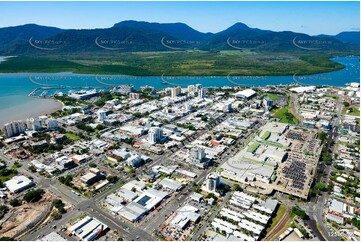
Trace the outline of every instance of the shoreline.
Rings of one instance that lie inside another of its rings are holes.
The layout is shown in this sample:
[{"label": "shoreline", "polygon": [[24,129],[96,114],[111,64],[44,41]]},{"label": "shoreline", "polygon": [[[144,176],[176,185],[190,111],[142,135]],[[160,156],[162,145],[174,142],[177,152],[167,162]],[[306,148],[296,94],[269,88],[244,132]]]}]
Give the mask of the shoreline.
[{"label": "shoreline", "polygon": [[[6,118],[0,119],[0,127],[1,127],[5,126],[3,125],[14,120],[19,120],[26,121],[26,119],[30,117],[37,118],[40,116],[45,115],[49,115],[59,110],[60,110],[64,107],[64,103],[54,98],[42,98],[30,97],[31,100],[33,100],[32,103],[36,103],[39,102],[39,105],[36,105],[37,108],[34,111],[33,104],[31,107],[27,104],[23,105],[23,107],[17,107],[9,108],[9,110],[4,110],[7,114]],[[26,112],[21,112],[21,108],[26,110]],[[33,108],[32,110],[29,108]]]}]

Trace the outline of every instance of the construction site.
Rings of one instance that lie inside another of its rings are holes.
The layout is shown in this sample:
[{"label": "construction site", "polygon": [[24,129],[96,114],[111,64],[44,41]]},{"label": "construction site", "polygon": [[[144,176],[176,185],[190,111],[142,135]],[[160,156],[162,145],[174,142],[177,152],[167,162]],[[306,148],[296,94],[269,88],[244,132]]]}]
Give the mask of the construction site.
[{"label": "construction site", "polygon": [[42,223],[49,217],[52,211],[52,201],[55,197],[49,193],[45,193],[42,198],[42,199],[37,202],[33,203],[25,203],[17,207],[15,207],[9,210],[0,221],[0,234],[5,237],[8,237],[16,239],[21,237],[21,236]]}]

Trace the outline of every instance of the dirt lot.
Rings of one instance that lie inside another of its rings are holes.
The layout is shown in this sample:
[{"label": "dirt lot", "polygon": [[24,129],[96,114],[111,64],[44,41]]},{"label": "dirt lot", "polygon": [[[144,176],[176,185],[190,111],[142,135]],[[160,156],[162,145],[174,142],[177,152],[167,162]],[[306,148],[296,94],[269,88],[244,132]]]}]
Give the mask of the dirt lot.
[{"label": "dirt lot", "polygon": [[24,204],[18,207],[17,207],[10,211],[4,216],[8,216],[8,218],[1,226],[0,234],[3,236],[12,237],[17,237],[21,234],[31,229],[37,224],[42,221],[49,215],[51,206],[51,202],[53,198],[49,193],[45,193],[40,201],[35,203],[28,204]]}]

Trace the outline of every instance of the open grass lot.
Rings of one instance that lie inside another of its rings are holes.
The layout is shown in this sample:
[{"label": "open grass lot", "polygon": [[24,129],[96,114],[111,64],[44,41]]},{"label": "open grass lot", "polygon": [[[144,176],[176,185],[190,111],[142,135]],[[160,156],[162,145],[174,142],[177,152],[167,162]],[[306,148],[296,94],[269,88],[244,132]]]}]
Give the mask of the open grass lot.
[{"label": "open grass lot", "polygon": [[359,107],[353,106],[355,107],[344,107],[343,110],[343,114],[351,115],[356,116],[360,116],[360,111]]},{"label": "open grass lot", "polygon": [[[301,52],[283,53],[279,52],[275,53],[260,53],[247,51],[243,52],[235,50],[223,51],[205,51],[193,50],[191,51],[133,52],[97,52],[62,54],[45,54],[38,56],[22,56],[11,58],[4,62],[0,63],[0,72],[5,73],[28,72],[63,72],[67,71],[76,73],[99,74],[118,74],[142,76],[150,76],[154,75],[159,76],[163,74],[177,76],[184,75],[195,76],[204,75],[225,76],[229,74],[234,75],[293,75],[294,73],[303,74],[310,74],[333,71],[344,68],[344,66],[329,60],[333,55],[341,53],[309,53]],[[276,98],[274,95],[270,98]]]},{"label": "open grass lot", "polygon": [[267,97],[274,101],[275,101],[279,100],[279,96],[275,94],[270,93],[266,95],[268,96]]},{"label": "open grass lot", "polygon": [[281,123],[296,124],[298,123],[298,121],[296,117],[292,114],[289,112],[287,107],[284,107],[280,108],[275,110],[274,109],[272,113],[275,118],[279,118]]},{"label": "open grass lot", "polygon": [[10,168],[15,169],[19,168],[23,166],[24,165],[20,163],[16,163]]},{"label": "open grass lot", "polygon": [[71,133],[67,133],[64,135],[68,136],[66,137],[74,141],[80,140],[80,137],[75,134]]}]

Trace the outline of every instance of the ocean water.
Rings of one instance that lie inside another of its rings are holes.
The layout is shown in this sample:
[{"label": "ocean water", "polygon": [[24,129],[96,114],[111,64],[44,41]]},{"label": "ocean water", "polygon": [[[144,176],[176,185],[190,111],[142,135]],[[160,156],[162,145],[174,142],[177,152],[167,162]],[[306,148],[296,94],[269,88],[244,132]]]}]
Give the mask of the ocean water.
[{"label": "ocean water", "polygon": [[[27,96],[35,89],[47,86],[54,88],[48,91],[48,96],[57,91],[66,92],[71,89],[80,89],[89,88],[106,89],[106,85],[133,84],[136,89],[145,85],[151,85],[158,89],[174,85],[186,86],[192,84],[201,84],[205,87],[233,86],[237,85],[252,86],[263,86],[270,85],[289,84],[297,82],[309,85],[322,85],[345,86],[346,83],[355,82],[360,82],[360,56],[337,57],[332,60],[347,66],[343,70],[319,74],[303,76],[302,75],[284,76],[203,76],[196,77],[192,76],[174,77],[161,76],[149,77],[144,77],[113,75],[91,75],[67,73],[46,74],[30,73],[8,74],[0,74],[0,124],[11,120],[15,118],[24,118],[41,113],[46,113],[47,110],[59,108],[59,103],[49,100]],[[36,96],[40,95],[45,90],[36,91]],[[0,61],[3,60],[0,56]]]}]

